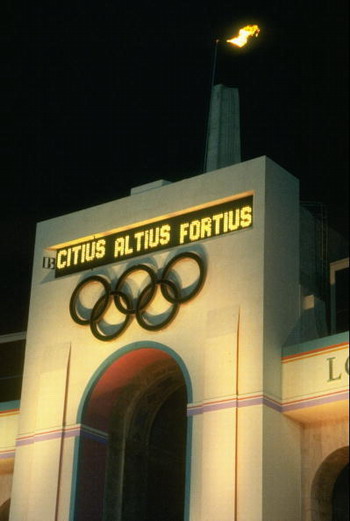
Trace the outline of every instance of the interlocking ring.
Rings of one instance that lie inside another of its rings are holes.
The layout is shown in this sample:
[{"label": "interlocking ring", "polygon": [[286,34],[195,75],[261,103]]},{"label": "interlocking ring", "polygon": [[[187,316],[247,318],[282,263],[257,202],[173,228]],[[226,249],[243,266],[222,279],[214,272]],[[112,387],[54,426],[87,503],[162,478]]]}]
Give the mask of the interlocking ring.
[{"label": "interlocking ring", "polygon": [[[176,302],[183,303],[191,299],[201,290],[204,280],[205,275],[203,262],[199,256],[191,252],[181,253],[176,256],[168,262],[164,269],[160,280],[161,286],[161,290],[164,298],[170,302]],[[167,286],[165,283],[167,276],[174,266],[178,261],[185,258],[189,258],[194,260],[198,264],[199,270],[199,276],[197,284],[189,293],[174,299],[171,296],[168,291]]]},{"label": "interlocking ring", "polygon": [[[119,336],[126,328],[130,324],[131,316],[126,314],[123,323],[112,333],[106,334],[99,330],[99,323],[102,319],[103,314],[105,313],[110,305],[111,299],[113,295],[109,281],[100,276],[91,276],[79,283],[72,294],[69,307],[71,318],[77,323],[81,325],[90,325],[90,328],[94,336],[100,340],[111,340]],[[79,312],[77,306],[81,290],[88,285],[95,282],[102,284],[104,291],[103,295],[98,299],[93,307],[89,318],[83,318]],[[130,307],[131,303],[128,294],[123,294],[122,298],[127,302],[127,306]]]},{"label": "interlocking ring", "polygon": [[[149,285],[144,288],[139,297],[139,301],[142,303],[139,307],[137,304],[136,313],[136,318],[139,325],[145,329],[150,330],[158,330],[164,327],[170,323],[174,318],[177,313],[179,306],[179,300],[175,300],[171,301],[167,298],[165,299],[172,303],[172,307],[171,311],[165,319],[161,323],[157,324],[151,324],[145,320],[142,311],[145,306],[142,305],[145,295],[148,302],[149,297],[147,296],[147,292],[151,293],[153,288]],[[173,292],[176,298],[179,294],[176,285],[172,281],[168,280],[161,279],[156,282],[161,285],[161,288],[163,288],[165,284],[172,288]]]},{"label": "interlocking ring", "polygon": [[[135,314],[137,309],[142,306],[142,310],[152,300],[155,294],[157,280],[156,275],[150,267],[146,265],[140,264],[131,267],[125,271],[117,281],[114,292],[114,301],[117,308],[121,313],[128,314]],[[126,308],[121,305],[121,299],[126,294],[120,290],[124,282],[130,274],[137,271],[145,271],[150,277],[151,281],[150,285],[152,289],[149,291],[149,295],[142,299],[139,297],[136,304],[136,308],[130,308],[130,306]]]},{"label": "interlocking ring", "polygon": [[[91,332],[99,340],[106,341],[116,339],[130,324],[133,314],[140,326],[147,330],[154,331],[164,328],[175,318],[180,304],[186,302],[198,294],[204,284],[205,272],[203,262],[199,256],[191,252],[178,254],[167,263],[162,272],[159,279],[151,267],[144,264],[138,264],[127,269],[117,280],[113,290],[110,281],[99,275],[90,276],[79,283],[73,292],[70,301],[69,307],[71,318],[80,325],[90,325]],[[198,279],[189,292],[181,291],[175,277],[171,281],[171,273],[176,263],[184,259],[192,259],[197,263],[199,270]],[[158,284],[163,296],[172,306],[166,317],[158,323],[152,323],[146,319],[146,309],[155,297]],[[78,309],[79,299],[81,290],[91,283],[98,283],[102,285],[103,292],[90,311],[89,317],[85,317]],[[138,271],[145,271],[151,281],[145,286],[137,297],[135,303],[127,288],[126,280],[131,274]],[[117,326],[115,330],[111,332],[102,331],[101,322],[112,301],[117,309],[124,317],[123,322]]]}]

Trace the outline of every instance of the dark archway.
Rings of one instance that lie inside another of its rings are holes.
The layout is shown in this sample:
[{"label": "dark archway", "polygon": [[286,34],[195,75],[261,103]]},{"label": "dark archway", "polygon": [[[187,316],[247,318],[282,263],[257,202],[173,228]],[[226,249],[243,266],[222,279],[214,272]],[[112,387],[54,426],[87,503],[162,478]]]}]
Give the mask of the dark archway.
[{"label": "dark archway", "polygon": [[82,433],[79,450],[79,462],[74,521],[180,521],[184,520],[186,461],[188,382],[175,359],[163,350],[146,348],[128,352],[113,362],[99,377],[87,396],[82,415]]},{"label": "dark archway", "polygon": [[5,501],[1,506],[0,504],[0,521],[7,521],[9,520],[10,508],[10,501],[11,503],[10,497],[9,499]]},{"label": "dark archway", "polygon": [[337,478],[334,487],[332,495],[332,521],[349,521],[349,464],[347,464],[340,473]]},{"label": "dark archway", "polygon": [[338,520],[334,511],[334,492],[337,480],[345,466],[347,466],[349,462],[349,447],[343,447],[336,450],[327,457],[320,466],[314,477],[311,493],[313,518],[318,521],[342,521],[342,519]]},{"label": "dark archway", "polygon": [[187,402],[185,382],[177,364],[169,357],[156,362],[138,373],[119,395],[115,403],[110,425],[106,492],[104,506],[104,521],[161,521],[166,520],[183,521],[185,477],[186,421],[186,408]]},{"label": "dark archway", "polygon": [[[185,468],[186,434],[186,388],[182,386],[171,394],[163,403],[154,420],[149,439],[149,454],[148,469],[149,467],[147,500],[146,509],[146,521],[183,521],[184,517]],[[164,481],[163,477],[168,475],[168,479]]]}]

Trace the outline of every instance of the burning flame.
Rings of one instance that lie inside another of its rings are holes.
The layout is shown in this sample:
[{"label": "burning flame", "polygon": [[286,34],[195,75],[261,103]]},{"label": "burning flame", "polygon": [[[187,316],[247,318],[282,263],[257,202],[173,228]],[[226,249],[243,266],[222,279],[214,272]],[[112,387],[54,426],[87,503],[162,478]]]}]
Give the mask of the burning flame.
[{"label": "burning flame", "polygon": [[243,47],[247,43],[249,36],[253,36],[257,37],[260,31],[260,28],[256,25],[249,25],[244,27],[239,30],[239,34],[238,36],[228,40],[226,40],[227,42],[237,46],[239,47]]}]

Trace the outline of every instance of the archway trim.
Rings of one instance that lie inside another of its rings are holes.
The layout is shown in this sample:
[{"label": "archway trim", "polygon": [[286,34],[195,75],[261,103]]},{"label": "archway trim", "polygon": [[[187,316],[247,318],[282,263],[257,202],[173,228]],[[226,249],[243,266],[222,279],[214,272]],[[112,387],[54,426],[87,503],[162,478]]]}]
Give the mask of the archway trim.
[{"label": "archway trim", "polygon": [[[127,345],[119,349],[106,358],[95,371],[91,377],[82,395],[77,413],[77,424],[82,424],[87,407],[94,389],[97,384],[111,365],[126,355],[139,350],[152,349],[158,350],[173,358],[178,365],[181,371],[185,381],[187,393],[187,400],[190,404],[193,399],[193,390],[190,375],[184,362],[180,356],[172,349],[162,344],[152,341],[139,341]],[[184,520],[188,521],[189,517],[190,487],[191,461],[192,437],[192,417],[187,417],[187,424],[186,459],[186,478],[185,501],[185,507]],[[79,434],[75,439],[72,475],[72,479],[69,520],[74,521],[75,517],[75,512],[77,489],[81,436]]]}]

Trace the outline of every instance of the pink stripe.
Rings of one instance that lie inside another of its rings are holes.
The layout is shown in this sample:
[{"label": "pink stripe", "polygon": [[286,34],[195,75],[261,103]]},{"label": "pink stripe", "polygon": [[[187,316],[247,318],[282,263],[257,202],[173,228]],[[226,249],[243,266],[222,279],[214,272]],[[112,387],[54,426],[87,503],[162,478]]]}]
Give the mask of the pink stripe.
[{"label": "pink stripe", "polygon": [[187,414],[189,416],[191,416],[201,414],[204,412],[219,410],[236,407],[237,400],[235,399],[234,399],[222,402],[214,402],[197,406],[192,407],[188,409]]},{"label": "pink stripe", "polygon": [[252,397],[226,400],[221,402],[217,401],[195,406],[188,406],[187,416],[193,416],[207,412],[227,409],[230,408],[240,408],[261,405],[267,406],[278,412],[284,413],[293,410],[325,404],[348,399],[348,392],[341,391],[337,392],[317,397],[318,396],[283,404],[267,396],[259,395]]},{"label": "pink stripe", "polygon": [[0,459],[2,459],[13,458],[15,455],[15,450],[11,451],[5,452],[1,452],[0,455]]},{"label": "pink stripe", "polygon": [[294,410],[299,409],[335,402],[348,399],[348,392],[341,392],[341,393],[311,398],[307,400],[302,401],[284,405],[282,411],[286,412]]},{"label": "pink stripe", "polygon": [[274,408],[278,407],[278,404],[273,402],[271,399],[265,398],[261,395],[256,395],[258,396],[243,398],[234,398],[226,400],[214,402],[209,402],[209,403],[196,406],[191,406],[188,408],[187,415],[192,416],[204,413],[205,412],[220,410],[231,408],[239,408],[264,404]]},{"label": "pink stripe", "polygon": [[19,413],[19,409],[10,409],[8,410],[0,411],[0,415],[4,416],[8,415],[11,415]]},{"label": "pink stripe", "polygon": [[37,442],[50,440],[60,438],[62,437],[62,431],[58,432],[44,433],[32,435],[31,437],[21,438],[17,439],[16,446],[20,446],[29,445]]},{"label": "pink stripe", "polygon": [[348,393],[348,391],[341,390],[337,391],[331,392],[316,396],[305,398],[301,398],[298,400],[296,400],[286,401],[284,405],[288,405],[296,403],[300,403],[304,401],[308,401],[321,398],[330,396],[334,396],[346,393]]},{"label": "pink stripe", "polygon": [[41,433],[36,433],[29,435],[20,437],[17,439],[16,446],[20,446],[29,445],[33,443],[55,439],[75,437],[82,436],[104,443],[107,441],[107,433],[100,433],[90,430],[88,426],[81,425],[81,426],[68,427],[66,430],[59,429]]},{"label": "pink stripe", "polygon": [[263,404],[278,412],[283,412],[283,406],[282,404],[277,402],[274,400],[267,397],[264,397],[263,400]]}]

